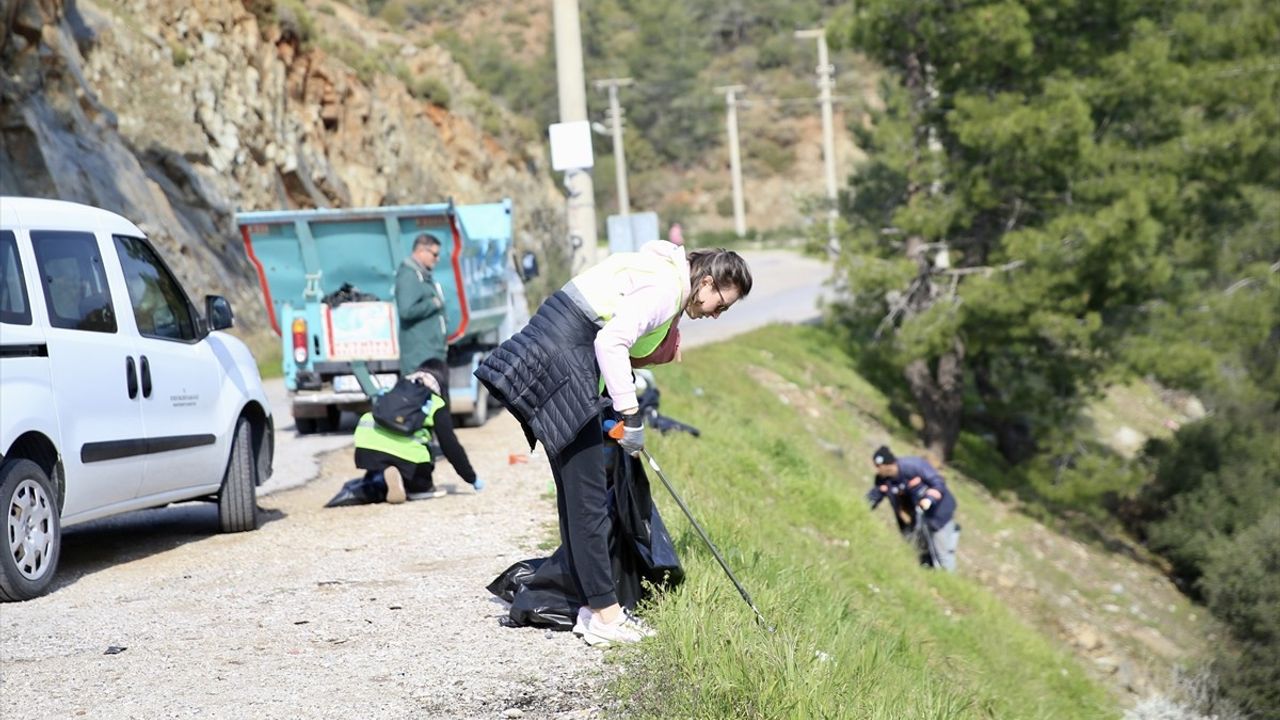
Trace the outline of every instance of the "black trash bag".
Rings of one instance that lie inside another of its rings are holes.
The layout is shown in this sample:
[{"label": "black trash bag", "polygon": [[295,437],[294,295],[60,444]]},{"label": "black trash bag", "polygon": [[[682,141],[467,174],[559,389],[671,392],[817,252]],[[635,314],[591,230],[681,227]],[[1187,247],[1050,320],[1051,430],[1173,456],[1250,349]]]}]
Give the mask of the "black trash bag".
[{"label": "black trash bag", "polygon": [[548,558],[529,559],[515,563],[487,586],[490,592],[511,605],[508,617],[501,620],[502,624],[510,627],[527,626],[542,627],[560,631],[571,630],[576,621],[576,615],[581,602],[578,597],[563,547],[560,547]]},{"label": "black trash bag", "polygon": [[349,506],[384,502],[387,494],[387,488],[380,474],[368,478],[362,477],[347,481],[336,495],[326,503],[325,508],[332,507]]},{"label": "black trash bag", "polygon": [[[606,467],[611,483],[608,499],[612,523],[609,548],[618,600],[622,606],[632,609],[647,596],[646,581],[661,589],[672,588],[684,580],[684,574],[670,536],[651,497],[649,483],[640,461],[618,451],[615,445],[606,445]],[[511,605],[508,617],[502,622],[509,626],[533,626],[565,631],[572,629],[582,602],[570,572],[568,559],[562,545],[548,558],[523,560],[512,565],[486,587],[490,592]]]},{"label": "black trash bag", "polygon": [[335,308],[346,302],[357,302],[378,301],[379,299],[376,295],[361,291],[350,283],[343,283],[339,289],[323,297],[321,301],[325,304]]}]

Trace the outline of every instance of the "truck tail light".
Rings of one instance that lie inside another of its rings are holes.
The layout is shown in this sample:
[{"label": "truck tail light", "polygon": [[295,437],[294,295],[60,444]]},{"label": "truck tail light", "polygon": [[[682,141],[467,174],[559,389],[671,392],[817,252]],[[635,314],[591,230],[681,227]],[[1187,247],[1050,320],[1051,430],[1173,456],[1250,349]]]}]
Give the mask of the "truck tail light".
[{"label": "truck tail light", "polygon": [[306,362],[308,357],[307,336],[307,321],[300,317],[294,319],[291,326],[293,354],[293,358],[296,364],[302,365]]}]

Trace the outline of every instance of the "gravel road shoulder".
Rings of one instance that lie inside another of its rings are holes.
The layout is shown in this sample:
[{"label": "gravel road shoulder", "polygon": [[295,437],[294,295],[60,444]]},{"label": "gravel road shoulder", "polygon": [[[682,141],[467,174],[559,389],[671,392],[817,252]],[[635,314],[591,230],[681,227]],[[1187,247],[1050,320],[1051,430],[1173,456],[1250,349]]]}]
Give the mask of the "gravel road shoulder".
[{"label": "gravel road shoulder", "polygon": [[[216,511],[210,504],[192,504],[134,514],[68,530],[62,570],[53,593],[33,601],[0,607],[0,708],[23,708],[22,716],[69,718],[582,718],[596,716],[605,657],[570,634],[500,627],[505,610],[483,587],[516,560],[548,554],[544,542],[555,535],[555,501],[547,492],[550,474],[544,458],[509,466],[507,455],[527,450],[517,423],[503,413],[483,427],[458,433],[489,488],[476,495],[443,463],[436,484],[455,490],[446,497],[396,506],[322,507],[347,479],[358,476],[348,448],[324,455],[318,480],[261,499],[269,521],[255,533],[216,535]],[[103,654],[112,646],[126,648],[117,654]]]}]

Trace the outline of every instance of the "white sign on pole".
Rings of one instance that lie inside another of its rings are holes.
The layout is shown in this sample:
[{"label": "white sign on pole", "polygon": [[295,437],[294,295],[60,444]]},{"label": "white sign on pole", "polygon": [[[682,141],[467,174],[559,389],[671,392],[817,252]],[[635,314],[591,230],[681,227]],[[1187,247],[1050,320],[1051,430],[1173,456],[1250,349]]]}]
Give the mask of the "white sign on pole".
[{"label": "white sign on pole", "polygon": [[586,121],[573,121],[549,125],[552,162],[553,170],[564,171],[587,169],[594,166],[590,123]]}]

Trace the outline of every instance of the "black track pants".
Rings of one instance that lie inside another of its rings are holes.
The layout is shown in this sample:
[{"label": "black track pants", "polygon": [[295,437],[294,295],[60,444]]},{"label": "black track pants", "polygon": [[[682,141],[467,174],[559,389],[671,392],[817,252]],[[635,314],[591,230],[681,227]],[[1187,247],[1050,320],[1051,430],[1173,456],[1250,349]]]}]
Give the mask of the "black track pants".
[{"label": "black track pants", "polygon": [[598,609],[617,603],[608,544],[611,522],[607,501],[607,482],[605,470],[602,428],[598,420],[588,423],[558,455],[549,459],[556,486],[561,539],[568,556],[573,577],[587,606]]}]

